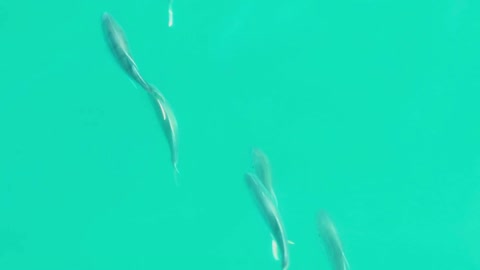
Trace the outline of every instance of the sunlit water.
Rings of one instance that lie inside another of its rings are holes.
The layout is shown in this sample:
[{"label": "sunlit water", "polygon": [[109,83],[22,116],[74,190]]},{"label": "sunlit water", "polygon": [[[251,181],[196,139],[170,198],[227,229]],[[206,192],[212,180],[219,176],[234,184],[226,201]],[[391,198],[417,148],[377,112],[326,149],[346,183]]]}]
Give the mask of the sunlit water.
[{"label": "sunlit water", "polygon": [[[317,232],[317,212],[324,208],[334,221],[351,270],[441,269],[480,269],[480,219],[478,212],[480,205],[480,53],[480,3],[473,1],[322,1],[316,0],[284,1],[174,1],[7,1],[0,2],[1,63],[0,120],[0,270],[161,269],[280,269],[280,263],[273,258],[271,236],[244,182],[244,173],[251,168],[251,147],[261,147],[270,158],[276,195],[289,240],[296,244],[289,246],[292,270],[331,269],[328,253]],[[133,56],[146,79],[158,87],[170,102],[178,121],[180,186],[175,185],[168,143],[147,92],[131,84],[108,50],[101,29],[101,14],[108,10],[123,27]]]}]

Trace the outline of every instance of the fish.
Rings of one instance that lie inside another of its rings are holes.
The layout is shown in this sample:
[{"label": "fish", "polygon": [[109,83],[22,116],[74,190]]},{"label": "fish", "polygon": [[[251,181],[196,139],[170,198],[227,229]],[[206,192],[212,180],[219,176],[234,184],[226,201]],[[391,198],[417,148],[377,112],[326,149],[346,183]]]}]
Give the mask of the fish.
[{"label": "fish", "polygon": [[127,74],[131,78],[150,94],[157,106],[160,110],[162,115],[162,125],[170,147],[172,164],[173,164],[175,181],[178,187],[178,178],[179,174],[178,165],[178,141],[178,128],[176,119],[171,107],[163,95],[154,85],[150,84],[144,79],[140,73],[137,65],[132,57],[125,33],[120,26],[109,13],[104,12],[102,16],[102,24],[105,37],[110,50],[118,63]]},{"label": "fish", "polygon": [[149,87],[149,92],[151,95],[156,107],[158,108],[161,114],[161,120],[162,126],[170,148],[171,157],[171,161],[174,171],[175,182],[178,187],[179,184],[178,179],[180,174],[178,168],[178,126],[176,118],[170,105],[164,96],[154,85],[150,84]]},{"label": "fish", "polygon": [[257,148],[253,148],[252,151],[253,167],[256,174],[270,194],[276,206],[278,207],[278,202],[272,183],[272,176],[270,163],[268,158],[265,153],[261,150]]},{"label": "fish", "polygon": [[323,239],[324,243],[329,254],[331,263],[332,263],[335,270],[346,270],[350,268],[348,261],[345,255],[344,250],[336,229],[333,223],[328,215],[325,211],[319,211],[318,216],[318,224],[317,224],[320,237]]},{"label": "fish", "polygon": [[[278,209],[278,202],[272,183],[272,177],[271,168],[269,160],[267,156],[263,151],[258,148],[253,148],[252,151],[253,167],[256,174],[270,194],[275,205]],[[272,240],[271,244],[272,248],[272,254],[275,260],[280,260],[278,244],[272,234]],[[287,240],[288,244],[295,244],[292,240]]]},{"label": "fish", "polygon": [[287,270],[290,264],[290,260],[287,237],[284,224],[279,212],[269,192],[255,174],[249,172],[245,174],[245,181],[254,198],[260,212],[266,222],[275,241],[278,245],[279,252],[281,253],[282,269]]},{"label": "fish", "polygon": [[149,92],[151,91],[149,84],[145,80],[140,73],[138,68],[130,52],[130,49],[127,41],[126,36],[123,30],[120,26],[108,12],[104,12],[102,16],[102,26],[105,38],[109,48],[118,63],[127,75],[137,83],[144,89]]}]

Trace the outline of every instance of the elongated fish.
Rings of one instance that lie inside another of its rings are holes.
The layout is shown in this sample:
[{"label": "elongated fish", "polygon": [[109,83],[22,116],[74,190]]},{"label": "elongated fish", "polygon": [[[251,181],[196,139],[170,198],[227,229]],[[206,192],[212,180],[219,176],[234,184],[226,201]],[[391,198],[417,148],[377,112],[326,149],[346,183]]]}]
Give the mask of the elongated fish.
[{"label": "elongated fish", "polygon": [[265,187],[255,174],[251,173],[246,173],[245,178],[247,185],[251,192],[264,219],[269,227],[271,233],[278,244],[278,248],[282,256],[282,269],[287,270],[290,264],[288,246],[286,234],[283,222],[280,216],[278,209],[273,201],[269,191]]},{"label": "elongated fish", "polygon": [[153,85],[149,85],[149,91],[152,96],[154,102],[156,106],[160,111],[162,127],[163,129],[169,145],[171,154],[171,160],[174,170],[175,183],[178,185],[179,170],[178,169],[178,127],[177,122],[175,116],[171,107],[161,92]]},{"label": "elongated fish", "polygon": [[349,264],[344,253],[343,247],[339,237],[336,229],[333,223],[325,211],[320,211],[318,215],[318,228],[320,236],[323,240],[326,246],[327,251],[329,254],[331,262],[333,265],[335,270],[345,270],[349,269]]},{"label": "elongated fish", "polygon": [[116,59],[118,63],[127,74],[132,79],[140,85],[144,90],[150,91],[149,85],[143,78],[139,72],[138,68],[130,52],[126,37],[122,29],[109,13],[104,12],[102,16],[102,25],[105,37],[110,50]]},{"label": "elongated fish", "polygon": [[[275,191],[274,192],[272,181],[272,176],[270,164],[269,160],[266,154],[261,150],[257,148],[253,148],[252,152],[253,166],[255,172],[260,181],[261,181],[270,194],[275,205],[278,209],[278,202]],[[272,234],[272,254],[274,258],[277,262],[280,258],[278,253],[279,251],[278,244]],[[288,240],[287,243],[290,244],[294,244],[293,241]]]}]

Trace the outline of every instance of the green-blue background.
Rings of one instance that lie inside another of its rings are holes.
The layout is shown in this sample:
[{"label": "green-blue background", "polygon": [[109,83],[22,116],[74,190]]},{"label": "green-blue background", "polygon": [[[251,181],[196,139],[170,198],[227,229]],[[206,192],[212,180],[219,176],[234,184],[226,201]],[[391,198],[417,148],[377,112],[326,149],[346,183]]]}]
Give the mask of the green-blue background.
[{"label": "green-blue background", "polygon": [[[262,0],[198,1],[174,0],[175,25],[167,28],[167,0],[117,1],[33,1],[2,0],[0,6],[0,270],[169,269],[280,269],[270,254],[270,236],[246,188],[242,175],[250,166],[250,148],[257,145],[269,155],[273,167],[274,183],[289,238],[297,243],[291,246],[291,269],[329,269],[328,259],[316,233],[316,211],[322,208],[328,210],[342,238],[352,270],[369,269],[480,269],[480,20],[480,1],[466,0],[416,1],[368,0],[327,1],[319,0],[280,1]],[[152,104],[144,90],[135,88],[116,64],[102,37],[100,18],[103,11],[109,11],[125,30],[135,59],[146,79],[160,88],[171,103],[179,123],[181,188],[174,187],[168,148]]]}]

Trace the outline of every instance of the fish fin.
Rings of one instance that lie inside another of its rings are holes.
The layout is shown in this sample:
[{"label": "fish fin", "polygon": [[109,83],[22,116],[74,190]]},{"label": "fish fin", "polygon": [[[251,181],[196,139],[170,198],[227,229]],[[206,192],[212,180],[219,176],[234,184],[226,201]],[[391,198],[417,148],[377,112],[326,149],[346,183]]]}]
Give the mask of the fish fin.
[{"label": "fish fin", "polygon": [[272,252],[273,258],[277,261],[279,261],[278,246],[277,242],[273,238],[272,236]]},{"label": "fish fin", "polygon": [[129,78],[129,80],[136,90],[137,88],[138,90],[138,86],[137,83],[134,82],[134,80]]}]

